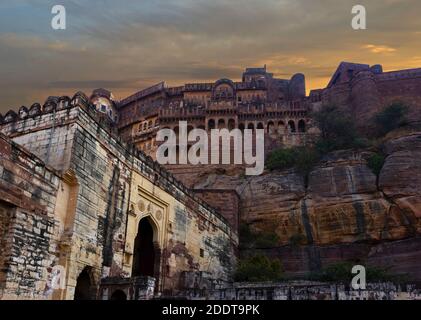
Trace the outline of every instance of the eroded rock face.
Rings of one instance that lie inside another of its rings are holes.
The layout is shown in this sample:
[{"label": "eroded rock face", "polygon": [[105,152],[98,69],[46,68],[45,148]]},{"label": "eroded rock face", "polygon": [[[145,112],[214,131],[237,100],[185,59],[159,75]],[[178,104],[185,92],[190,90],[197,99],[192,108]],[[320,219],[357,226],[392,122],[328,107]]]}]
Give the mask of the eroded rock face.
[{"label": "eroded rock face", "polygon": [[410,221],[417,233],[421,233],[420,217],[421,219],[421,134],[417,133],[402,137],[388,141],[385,145],[385,150],[388,156],[379,178],[379,188],[383,191],[385,196],[395,203],[398,208],[405,214],[406,218]]},{"label": "eroded rock face", "polygon": [[221,189],[235,189],[240,197],[241,221],[250,225],[255,230],[262,232],[276,232],[279,238],[279,245],[274,248],[265,248],[268,254],[282,258],[286,272],[301,274],[333,262],[352,259],[380,265],[399,272],[408,272],[415,280],[421,280],[421,242],[419,237],[421,230],[421,132],[393,139],[385,143],[386,161],[378,179],[367,165],[369,152],[342,151],[331,154],[311,171],[306,188],[303,177],[293,171],[269,172],[257,177],[243,177],[213,173],[204,176],[203,180],[195,185],[200,188]]}]

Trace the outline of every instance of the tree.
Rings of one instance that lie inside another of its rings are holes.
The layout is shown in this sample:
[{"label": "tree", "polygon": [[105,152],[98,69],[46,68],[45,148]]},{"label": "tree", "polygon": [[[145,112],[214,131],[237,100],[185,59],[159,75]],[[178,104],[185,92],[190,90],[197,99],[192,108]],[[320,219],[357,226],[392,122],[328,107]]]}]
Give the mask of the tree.
[{"label": "tree", "polygon": [[345,115],[341,110],[335,106],[329,105],[324,107],[313,115],[315,121],[320,130],[321,134],[319,141],[317,143],[317,147],[320,152],[325,153],[336,150],[351,148],[355,147],[359,145],[359,138],[356,132],[356,128],[352,119],[349,115]]},{"label": "tree", "polygon": [[406,116],[408,112],[408,107],[402,103],[396,102],[387,107],[380,112],[375,115],[374,120],[376,127],[376,135],[380,137],[385,135],[390,132],[400,127],[405,125],[407,123]]},{"label": "tree", "polygon": [[240,259],[236,272],[235,276],[235,280],[240,282],[244,282],[277,281],[282,280],[283,273],[281,263],[279,259],[270,259],[264,255],[256,255],[251,257]]}]

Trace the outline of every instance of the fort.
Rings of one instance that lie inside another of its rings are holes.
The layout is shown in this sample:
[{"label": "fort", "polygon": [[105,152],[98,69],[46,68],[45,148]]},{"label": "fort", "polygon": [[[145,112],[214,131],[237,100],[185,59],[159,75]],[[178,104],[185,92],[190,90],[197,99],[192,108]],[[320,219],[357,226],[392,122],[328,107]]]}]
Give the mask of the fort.
[{"label": "fort", "polygon": [[[421,133],[415,132],[385,142],[386,163],[378,179],[367,167],[366,153],[346,151],[332,155],[311,171],[308,185],[293,171],[270,173],[244,179],[242,165],[160,165],[155,161],[158,148],[157,131],[167,128],[179,133],[179,121],[187,121],[189,129],[263,129],[265,133],[265,154],[277,148],[310,144],[317,135],[311,113],[328,104],[335,104],[354,117],[359,128],[366,131],[369,119],[385,105],[398,100],[408,105],[410,124],[421,124],[421,69],[383,72],[382,67],[351,63],[341,63],[326,88],[312,91],[306,95],[304,74],[297,74],[288,79],[277,79],[265,68],[247,68],[239,82],[221,79],[213,83],[196,83],[171,88],[162,82],[117,102],[107,89],[96,89],[89,97],[80,91],[72,97],[49,97],[42,106],[37,103],[0,116],[0,299],[150,299],[160,297],[259,299],[315,298],[346,299],[357,295],[338,284],[306,282],[251,284],[233,283],[239,252],[239,225],[248,225],[259,231],[274,231],[280,242],[272,248],[260,248],[267,256],[281,258],[286,274],[301,276],[339,259],[360,258],[374,265],[386,265],[396,271],[408,273],[414,281],[420,281],[421,181],[419,160]],[[366,296],[391,299],[405,290],[385,284],[371,287]],[[304,240],[302,246],[291,246],[290,241],[299,234]],[[64,285],[57,287],[57,266],[63,271]],[[417,297],[412,287],[406,290],[410,297]]]}]

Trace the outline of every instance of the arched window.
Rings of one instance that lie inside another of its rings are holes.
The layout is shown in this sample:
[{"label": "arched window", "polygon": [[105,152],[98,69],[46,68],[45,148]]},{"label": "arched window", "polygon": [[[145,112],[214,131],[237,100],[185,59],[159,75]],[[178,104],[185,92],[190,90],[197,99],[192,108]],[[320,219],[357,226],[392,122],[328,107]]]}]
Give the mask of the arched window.
[{"label": "arched window", "polygon": [[298,123],[298,128],[299,132],[304,133],[306,132],[306,124],[304,120],[300,120]]},{"label": "arched window", "polygon": [[153,126],[153,122],[151,119],[148,124],[148,128],[151,129]]},{"label": "arched window", "polygon": [[258,129],[264,129],[264,125],[262,123],[258,123],[257,128]]},{"label": "arched window", "polygon": [[211,119],[208,121],[208,128],[209,130],[214,129],[215,129],[215,120]]},{"label": "arched window", "polygon": [[229,119],[228,124],[228,128],[230,131],[234,129],[235,127],[235,120],[233,119]]},{"label": "arched window", "polygon": [[254,130],[254,124],[253,123],[249,123],[247,128],[251,130]]},{"label": "arched window", "polygon": [[267,130],[268,134],[271,134],[275,133],[275,126],[273,122],[271,121],[269,121],[267,126]]},{"label": "arched window", "polygon": [[220,119],[218,122],[218,129],[222,129],[225,128],[225,121],[224,119]]},{"label": "arched window", "polygon": [[245,127],[244,123],[240,123],[238,128],[242,131],[244,131]]},{"label": "arched window", "polygon": [[288,122],[288,127],[290,132],[293,133],[297,132],[296,131],[296,129],[295,122],[291,120]]}]

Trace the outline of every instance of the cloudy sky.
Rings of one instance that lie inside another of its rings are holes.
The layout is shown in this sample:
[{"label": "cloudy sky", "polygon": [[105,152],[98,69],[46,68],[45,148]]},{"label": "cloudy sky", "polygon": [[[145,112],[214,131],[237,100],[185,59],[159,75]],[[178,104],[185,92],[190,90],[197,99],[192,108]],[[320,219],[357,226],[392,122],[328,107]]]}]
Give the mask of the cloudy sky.
[{"label": "cloudy sky", "polygon": [[[421,67],[421,0],[415,0],[121,0],[117,1],[105,0],[2,0],[0,4],[0,113],[36,102],[44,102],[48,95],[70,95],[79,90],[90,93],[93,88],[104,87],[111,89],[118,99],[164,79],[170,86],[192,81],[212,81],[224,77],[239,79],[245,67],[266,65],[276,76],[289,78],[294,73],[301,72],[306,75],[308,89],[324,87],[340,61],[348,61],[383,65],[385,70]],[[361,3],[367,7],[367,31],[356,31],[351,28],[351,7]],[[64,4],[67,11],[67,30],[56,31],[51,28],[51,8],[57,4]]]}]

